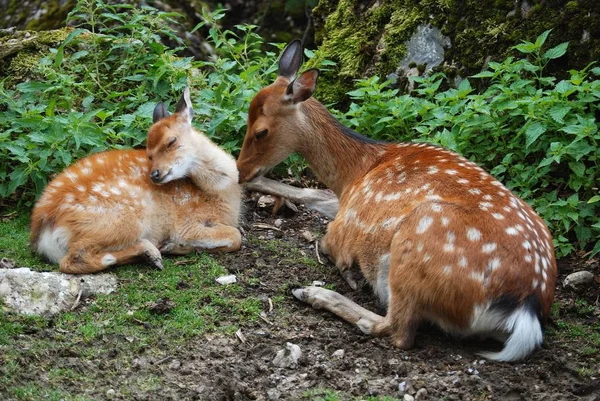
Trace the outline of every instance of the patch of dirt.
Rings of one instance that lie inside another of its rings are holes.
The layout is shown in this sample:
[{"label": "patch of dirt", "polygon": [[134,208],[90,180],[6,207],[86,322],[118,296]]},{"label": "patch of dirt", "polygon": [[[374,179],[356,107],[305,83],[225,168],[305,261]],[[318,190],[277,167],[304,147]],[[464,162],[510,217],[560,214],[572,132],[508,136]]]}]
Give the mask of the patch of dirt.
[{"label": "patch of dirt", "polygon": [[[309,284],[315,280],[322,281],[367,308],[382,313],[366,286],[353,292],[329,262],[311,267],[299,262],[289,262],[284,251],[275,251],[260,241],[246,241],[241,252],[216,256],[244,285],[245,296],[262,299],[264,312],[261,320],[241,328],[243,343],[238,336],[209,336],[190,343],[165,359],[141,356],[131,370],[124,373],[124,380],[135,382],[132,378],[153,375],[161,376],[165,384],[158,390],[144,391],[134,387],[135,399],[266,400],[319,399],[320,389],[336,390],[342,395],[340,399],[381,395],[402,399],[405,393],[414,395],[420,390],[418,399],[439,400],[600,400],[600,385],[597,371],[587,377],[578,373],[582,358],[577,351],[579,344],[547,335],[544,346],[527,361],[520,363],[497,363],[486,361],[476,355],[477,351],[501,348],[499,343],[452,338],[433,327],[420,328],[415,350],[403,351],[392,347],[386,339],[372,338],[363,334],[356,328],[329,313],[313,309],[295,300],[290,292],[292,288]],[[319,236],[326,230],[327,219],[302,208],[294,215],[272,216],[268,210],[256,208],[256,199],[247,200],[244,226],[247,236],[262,239],[278,239],[297,248],[308,257],[316,258],[314,243],[307,241],[303,232],[307,230]],[[557,301],[566,306],[582,295],[562,290],[562,281],[568,273],[583,268],[597,272],[598,266],[576,259],[561,262]],[[302,355],[296,368],[277,368],[271,363],[277,352],[285,347],[287,341],[301,346]],[[586,293],[590,304],[597,305],[598,287],[596,283],[593,290]],[[569,318],[569,308],[561,318]]]}]

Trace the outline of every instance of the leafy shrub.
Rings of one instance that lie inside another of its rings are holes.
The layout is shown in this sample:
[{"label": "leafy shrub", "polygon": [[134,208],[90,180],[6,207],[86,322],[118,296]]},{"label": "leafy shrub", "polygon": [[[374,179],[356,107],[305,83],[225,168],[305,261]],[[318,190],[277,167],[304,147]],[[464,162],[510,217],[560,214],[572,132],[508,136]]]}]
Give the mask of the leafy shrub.
[{"label": "leafy shrub", "polygon": [[175,56],[182,47],[171,49],[162,43],[161,36],[182,44],[175,34],[178,14],[162,12],[147,6],[136,8],[129,5],[109,5],[100,0],[80,0],[68,18],[76,27],[61,45],[42,58],[34,80],[17,84],[15,88],[8,88],[0,81],[0,197],[7,197],[18,191],[22,192],[21,200],[28,204],[40,193],[49,179],[77,159],[101,150],[142,145],[151,122],[152,111],[157,102],[174,103],[186,85],[191,85],[196,116],[194,122],[228,151],[235,152],[241,145],[249,102],[259,89],[271,81],[277,68],[277,53],[262,50],[263,39],[253,31],[253,26],[237,26],[235,31],[221,30],[216,23],[225,13],[221,10],[203,13],[204,21],[194,29],[208,25],[208,41],[213,47],[210,61],[195,61],[190,58]]},{"label": "leafy shrub", "polygon": [[353,100],[347,112],[336,113],[344,123],[372,137],[385,140],[412,140],[433,142],[454,150],[480,164],[531,204],[549,224],[554,235],[558,256],[565,256],[577,248],[592,247],[592,255],[600,252],[600,199],[598,188],[600,177],[600,137],[597,120],[600,110],[600,80],[593,78],[600,75],[600,68],[587,68],[581,71],[570,71],[570,78],[558,81],[555,77],[543,76],[543,69],[549,60],[562,56],[567,51],[567,42],[546,51],[542,47],[550,31],[546,31],[534,42],[525,42],[515,47],[524,56],[520,59],[511,57],[500,63],[490,62],[488,69],[470,78],[490,80],[484,93],[475,93],[468,79],[464,79],[456,89],[440,91],[439,87],[445,77],[441,74],[413,78],[418,85],[414,96],[401,95],[377,77],[357,81],[357,89],[349,93]]}]

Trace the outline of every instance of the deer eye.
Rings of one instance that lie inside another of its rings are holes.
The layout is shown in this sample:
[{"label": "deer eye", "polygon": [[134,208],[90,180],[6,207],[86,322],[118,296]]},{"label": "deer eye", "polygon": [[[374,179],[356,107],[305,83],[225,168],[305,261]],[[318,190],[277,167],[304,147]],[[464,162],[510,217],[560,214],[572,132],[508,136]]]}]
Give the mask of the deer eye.
[{"label": "deer eye", "polygon": [[259,131],[255,134],[255,137],[258,139],[260,139],[264,137],[268,134],[268,129],[264,129]]},{"label": "deer eye", "polygon": [[175,137],[171,138],[167,145],[167,149],[172,147],[172,145],[174,145],[176,143],[177,139],[178,138]]}]

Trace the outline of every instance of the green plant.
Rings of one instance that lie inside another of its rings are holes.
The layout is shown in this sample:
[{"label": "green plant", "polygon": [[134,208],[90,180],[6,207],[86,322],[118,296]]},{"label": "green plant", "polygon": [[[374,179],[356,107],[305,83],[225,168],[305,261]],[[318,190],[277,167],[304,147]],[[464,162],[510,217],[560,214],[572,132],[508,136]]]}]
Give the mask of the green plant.
[{"label": "green plant", "polygon": [[[154,106],[159,101],[172,104],[187,84],[191,87],[195,109],[194,123],[228,151],[235,153],[241,146],[249,103],[258,90],[272,81],[277,68],[276,53],[284,46],[280,44],[266,45],[251,25],[237,25],[234,30],[222,30],[217,23],[224,15],[224,10],[203,11],[203,22],[194,29],[204,28],[208,31],[207,41],[211,54],[208,60],[198,61],[176,55],[184,46],[176,34],[178,14],[164,12],[145,6],[138,8],[126,4],[110,5],[101,0],[80,0],[67,19],[76,27],[58,48],[52,49],[41,60],[31,81],[8,87],[0,80],[0,197],[7,197],[21,192],[20,200],[28,204],[40,193],[49,179],[75,160],[91,153],[107,149],[143,145]],[[161,39],[166,37],[180,46],[175,48],[168,48]],[[275,51],[263,51],[266,46]],[[299,164],[296,157],[291,163]]]},{"label": "green plant", "polygon": [[401,95],[376,76],[357,81],[357,88],[349,93],[353,101],[347,112],[335,112],[346,125],[377,139],[433,142],[454,150],[482,165],[533,206],[551,227],[558,256],[564,256],[576,249],[590,249],[592,256],[600,251],[600,197],[597,192],[600,175],[600,137],[596,116],[600,111],[600,68],[587,67],[580,71],[570,70],[570,78],[558,81],[555,77],[542,75],[548,61],[566,54],[567,46],[566,42],[548,50],[542,49],[549,32],[541,34],[535,42],[524,42],[514,48],[524,56],[520,58],[509,57],[502,62],[490,62],[488,69],[470,78],[489,80],[487,87],[482,93],[476,93],[468,79],[462,80],[458,87],[443,91],[439,89],[444,77],[442,73],[413,78],[417,86],[412,95]]}]

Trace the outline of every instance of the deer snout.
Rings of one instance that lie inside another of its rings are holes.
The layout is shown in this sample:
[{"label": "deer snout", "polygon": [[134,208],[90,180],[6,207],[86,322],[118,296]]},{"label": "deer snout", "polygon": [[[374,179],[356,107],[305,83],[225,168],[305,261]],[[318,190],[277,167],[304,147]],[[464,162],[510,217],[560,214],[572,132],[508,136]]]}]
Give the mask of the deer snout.
[{"label": "deer snout", "polygon": [[150,175],[151,180],[155,183],[158,183],[160,180],[160,170],[156,169],[152,171]]}]

